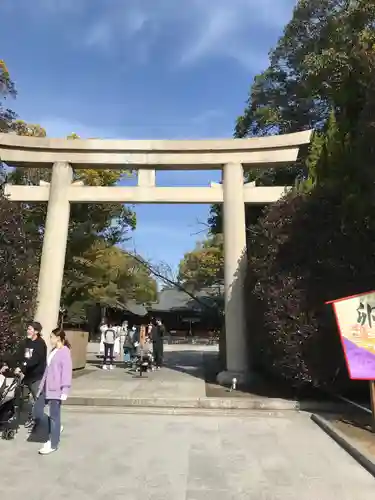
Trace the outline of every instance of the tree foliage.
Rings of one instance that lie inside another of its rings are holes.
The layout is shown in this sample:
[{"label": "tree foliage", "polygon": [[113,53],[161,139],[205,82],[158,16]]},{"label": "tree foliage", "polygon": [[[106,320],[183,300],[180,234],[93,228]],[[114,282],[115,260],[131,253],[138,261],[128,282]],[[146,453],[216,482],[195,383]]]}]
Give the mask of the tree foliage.
[{"label": "tree foliage", "polygon": [[[71,205],[71,212],[69,225],[67,250],[62,295],[62,302],[67,309],[75,311],[75,317],[89,298],[86,298],[79,307],[76,300],[77,290],[82,290],[91,276],[86,276],[79,264],[81,260],[85,260],[85,255],[95,253],[98,245],[103,244],[107,249],[126,240],[129,230],[133,230],[136,225],[136,217],[134,212],[125,205],[120,204],[76,203]],[[81,169],[74,171],[74,181],[82,181],[85,185],[96,186],[115,186],[127,172],[116,170]],[[51,176],[51,171],[47,169],[17,167],[8,175],[10,182],[17,184],[39,185],[40,181],[50,182]],[[27,206],[26,223],[30,232],[43,235],[47,208],[46,204],[34,203]],[[15,121],[11,127],[16,134],[23,135],[45,137],[46,133],[40,126],[27,124],[22,121]],[[68,138],[79,140],[77,134],[73,134]]]},{"label": "tree foliage", "polygon": [[355,211],[346,211],[340,192],[330,186],[323,186],[306,193],[293,193],[270,208],[251,234],[251,253],[249,265],[249,321],[251,325],[251,339],[254,343],[257,364],[264,371],[288,380],[296,386],[307,384],[342,388],[342,384],[347,381],[343,355],[334,318],[330,307],[324,304],[328,301],[373,289],[372,277],[375,267],[373,260],[375,225],[375,189],[372,198],[367,205],[367,216],[365,220]]},{"label": "tree foliage", "polygon": [[[237,118],[234,136],[238,138],[288,133],[309,129],[322,129],[332,112],[339,123],[341,134],[355,138],[360,132],[357,125],[365,113],[371,113],[372,106],[369,99],[374,88],[375,5],[365,0],[357,0],[350,2],[343,0],[300,0],[295,8],[292,21],[286,26],[277,46],[270,52],[270,66],[254,78],[243,114]],[[281,168],[263,169],[252,169],[245,175],[248,181],[256,180],[256,185],[285,185],[292,186],[306,177],[307,173],[305,158],[306,151],[302,151],[298,163]],[[213,233],[222,233],[222,208],[218,205],[212,207],[209,222]],[[247,210],[249,223],[253,223],[265,207],[257,207],[255,212],[250,206]],[[367,141],[365,146],[375,148],[372,144]]]},{"label": "tree foliage", "polygon": [[244,112],[238,119],[235,132],[237,136],[258,135],[293,132],[323,126],[333,107],[348,128],[358,123],[358,117],[366,104],[367,88],[372,76],[373,68],[369,61],[374,55],[374,32],[375,8],[374,4],[365,0],[348,1],[344,0],[300,0],[295,8],[292,20],[286,25],[283,35],[270,55],[270,66],[261,74],[255,77]]},{"label": "tree foliage", "polygon": [[33,310],[37,284],[38,242],[33,240],[27,233],[24,220],[25,212],[10,202],[0,194],[0,201],[0,317],[0,358],[6,353],[11,353],[17,345],[20,338],[24,333],[23,328],[24,322],[30,320]]},{"label": "tree foliage", "polygon": [[[0,323],[1,327],[0,336],[0,358],[10,354],[15,350],[22,335],[24,322],[29,320],[33,311],[36,293],[38,275],[37,271],[40,243],[40,238],[38,234],[29,235],[25,207],[20,207],[8,201],[0,189]],[[4,61],[0,60],[0,132],[7,132],[11,131],[16,118],[15,113],[4,104],[7,98],[16,96],[16,90]],[[4,170],[0,163],[0,182],[2,186],[6,177]]]},{"label": "tree foliage", "polygon": [[28,137],[39,137],[41,138],[46,137],[46,130],[38,124],[29,124],[23,120],[15,119],[10,125],[10,131],[11,131],[18,135]]},{"label": "tree foliage", "polygon": [[69,273],[70,280],[65,282],[64,292],[70,299],[69,303],[64,303],[67,307],[67,318],[74,321],[77,317],[84,318],[87,307],[97,304],[114,308],[121,308],[127,301],[131,300],[141,303],[148,303],[156,300],[157,292],[156,282],[151,276],[147,269],[138,262],[124,250],[116,246],[108,246],[104,239],[98,239],[83,255],[74,257],[74,266]]},{"label": "tree foliage", "polygon": [[5,100],[10,97],[15,97],[16,91],[13,81],[11,79],[10,74],[6,65],[4,61],[0,59],[0,132],[5,132],[9,130],[9,127],[15,117],[14,112],[5,106]]},{"label": "tree foliage", "polygon": [[297,189],[283,200],[269,208],[250,232],[249,300],[251,307],[251,335],[255,340],[257,361],[263,369],[291,381],[297,386],[309,384],[341,387],[340,373],[345,380],[344,360],[338,340],[337,329],[326,301],[372,289],[374,220],[375,178],[373,169],[375,136],[374,116],[375,106],[375,3],[359,0],[349,2],[341,0],[300,0],[276,47],[271,53],[269,68],[254,80],[246,108],[236,125],[236,135],[262,135],[291,132],[314,127],[316,131],[307,158],[302,157],[300,165],[304,171],[304,180],[296,185]]},{"label": "tree foliage", "polygon": [[223,240],[222,235],[218,234],[198,243],[193,251],[186,253],[179,266],[179,281],[186,287],[192,290],[199,290],[203,288],[209,288],[221,290],[223,282],[224,263],[223,248]]}]

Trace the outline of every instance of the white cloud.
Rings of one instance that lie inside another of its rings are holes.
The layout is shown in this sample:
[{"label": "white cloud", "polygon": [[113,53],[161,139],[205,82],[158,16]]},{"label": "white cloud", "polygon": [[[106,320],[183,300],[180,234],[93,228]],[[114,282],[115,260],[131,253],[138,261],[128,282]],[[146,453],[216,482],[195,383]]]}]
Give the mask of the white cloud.
[{"label": "white cloud", "polygon": [[172,123],[168,125],[155,126],[155,131],[153,127],[137,126],[124,126],[117,128],[95,126],[77,121],[73,121],[54,116],[23,116],[23,119],[27,122],[40,124],[46,131],[49,137],[62,138],[74,133],[85,139],[90,138],[115,139],[153,138],[164,137],[171,139],[199,138],[205,135],[207,130],[212,122],[223,116],[222,110],[216,109],[208,109],[203,111],[180,124]]},{"label": "white cloud", "polygon": [[[235,60],[244,67],[251,69],[259,65],[259,60],[263,58],[266,63],[269,47],[274,42],[269,40],[269,35],[276,37],[280,35],[282,28],[290,18],[295,0],[192,0],[195,7],[194,22],[192,23],[194,34],[188,40],[181,58],[181,64],[190,64],[208,57],[227,57]],[[265,33],[265,40],[259,35]]]},{"label": "white cloud", "polygon": [[89,47],[96,47],[107,50],[113,48],[114,45],[119,42],[123,43],[135,38],[142,33],[148,18],[147,12],[137,8],[130,7],[125,9],[122,2],[118,1],[110,7],[112,8],[105,9],[100,16],[91,23],[83,35],[83,44]]},{"label": "white cloud", "polygon": [[[86,28],[77,30],[75,41],[88,49],[103,50],[112,53],[131,52],[135,59],[152,57],[158,48],[158,43],[170,37],[169,48],[176,58],[174,63],[181,66],[194,64],[210,57],[222,57],[234,59],[244,67],[253,68],[262,58],[266,59],[269,46],[274,43],[282,28],[291,17],[296,0],[113,0],[105,2],[101,0],[34,0],[33,7],[36,3],[40,11],[65,17],[62,21],[72,37],[72,26],[66,18],[76,21],[87,10],[90,14],[85,23]],[[274,33],[274,40],[260,40],[260,33]]]}]

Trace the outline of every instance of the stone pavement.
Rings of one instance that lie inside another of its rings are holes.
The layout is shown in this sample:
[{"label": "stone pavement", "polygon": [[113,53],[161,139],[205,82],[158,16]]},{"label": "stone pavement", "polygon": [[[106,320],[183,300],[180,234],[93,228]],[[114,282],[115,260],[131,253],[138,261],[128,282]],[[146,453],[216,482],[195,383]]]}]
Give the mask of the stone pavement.
[{"label": "stone pavement", "polygon": [[[136,374],[120,365],[114,371],[105,371],[92,367],[91,373],[75,378],[71,395],[75,397],[116,397],[139,398],[178,398],[182,396],[186,398],[196,398],[205,397],[205,385],[203,363],[203,356],[205,352],[217,352],[217,346],[184,346],[166,345],[164,358],[165,366],[161,371],[152,372],[141,378]],[[91,351],[94,346],[90,345]],[[100,366],[100,359],[97,364]]]},{"label": "stone pavement", "polygon": [[1,496],[15,500],[47,500],[51,499],[90,500],[118,499],[139,500],[330,500],[336,498],[343,500],[374,500],[375,480],[311,421],[308,415],[290,412],[280,416],[271,416],[264,413],[251,413],[246,416],[222,416],[219,411],[213,416],[188,416],[127,414],[120,411],[65,409],[63,416],[65,428],[60,449],[54,454],[44,457],[37,454],[40,443],[27,442],[27,435],[23,429],[13,442],[0,441],[1,471]]},{"label": "stone pavement", "polygon": [[218,350],[217,346],[187,345],[165,345],[164,366],[161,371],[152,372],[141,378],[133,372],[120,364],[112,371],[104,371],[100,369],[101,361],[96,358],[97,345],[89,344],[89,358],[95,364],[89,364],[83,374],[78,372],[74,380],[71,395],[68,401],[68,405],[109,406],[129,406],[161,408],[209,408],[220,409],[237,408],[279,410],[296,409],[299,403],[278,398],[268,398],[255,395],[247,394],[241,400],[236,392],[230,393],[227,389],[220,388],[220,397],[207,397],[205,377],[205,366],[204,361],[210,357],[215,361]]},{"label": "stone pavement", "polygon": [[[224,410],[237,409],[280,411],[302,409],[306,411],[339,411],[335,404],[333,409],[331,402],[307,400],[302,402],[296,401],[290,396],[284,395],[284,400],[280,396],[280,392],[273,387],[270,393],[270,387],[254,386],[252,392],[230,391],[214,383],[217,367],[218,346],[174,344],[165,346],[164,365],[161,371],[152,372],[141,378],[121,363],[112,371],[101,371],[101,360],[97,358],[98,344],[90,343],[88,350],[88,358],[90,362],[85,370],[75,373],[72,391],[68,401],[68,405],[99,406],[115,406],[145,408],[186,409],[220,409]],[[210,382],[206,384],[205,375],[209,376]]]}]

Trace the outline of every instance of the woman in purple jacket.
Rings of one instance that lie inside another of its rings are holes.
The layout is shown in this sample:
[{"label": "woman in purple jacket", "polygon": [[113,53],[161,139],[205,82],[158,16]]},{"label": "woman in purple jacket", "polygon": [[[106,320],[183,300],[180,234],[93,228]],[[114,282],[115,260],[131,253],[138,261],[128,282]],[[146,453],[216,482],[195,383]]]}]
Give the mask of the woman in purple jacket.
[{"label": "woman in purple jacket", "polygon": [[44,417],[44,407],[46,403],[49,405],[49,420],[50,438],[38,452],[44,456],[57,450],[60,441],[61,425],[61,402],[66,400],[71,387],[72,377],[72,362],[70,350],[70,345],[66,337],[65,332],[59,329],[56,329],[50,334],[52,349],[47,358],[47,366],[45,371],[39,388],[37,400],[34,407],[35,417],[41,419]]}]

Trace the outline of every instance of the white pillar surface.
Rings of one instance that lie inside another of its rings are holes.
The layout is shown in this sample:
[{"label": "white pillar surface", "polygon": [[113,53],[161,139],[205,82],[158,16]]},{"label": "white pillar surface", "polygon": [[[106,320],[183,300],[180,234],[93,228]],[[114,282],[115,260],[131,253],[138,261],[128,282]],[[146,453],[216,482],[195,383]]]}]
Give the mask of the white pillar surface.
[{"label": "white pillar surface", "polygon": [[249,364],[246,337],[244,289],[246,270],[246,237],[243,166],[239,163],[230,163],[223,166],[223,194],[224,198],[223,211],[224,255],[225,312],[226,350],[226,372],[220,373],[217,380],[221,383],[230,383],[235,376],[240,383],[248,378]]},{"label": "white pillar surface", "polygon": [[38,285],[37,308],[35,316],[35,320],[41,322],[43,329],[43,334],[48,346],[50,332],[57,327],[59,312],[67,243],[70,209],[70,203],[68,197],[68,191],[73,179],[73,172],[69,163],[63,162],[53,164],[46,221]]},{"label": "white pillar surface", "polygon": [[138,172],[138,186],[141,187],[155,187],[156,183],[156,173],[154,169],[139,169]]}]

